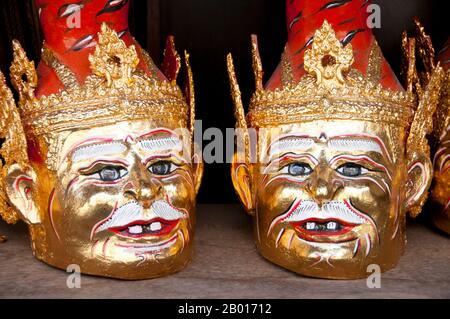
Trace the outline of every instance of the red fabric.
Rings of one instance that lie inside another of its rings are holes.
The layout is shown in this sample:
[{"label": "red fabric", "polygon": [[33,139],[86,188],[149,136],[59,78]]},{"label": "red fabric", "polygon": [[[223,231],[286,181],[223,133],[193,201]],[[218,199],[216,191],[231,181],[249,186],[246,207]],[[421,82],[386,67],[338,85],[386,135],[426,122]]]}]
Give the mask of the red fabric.
[{"label": "red fabric", "polygon": [[[355,59],[353,66],[365,75],[367,66],[371,45],[374,40],[373,32],[367,26],[367,20],[369,16],[367,8],[371,1],[363,0],[340,1],[324,0],[286,0],[286,11],[288,34],[288,42],[287,44],[288,56],[293,66],[294,78],[298,80],[306,73],[303,67],[303,59],[305,50],[311,47],[311,42],[308,41],[313,37],[316,30],[320,28],[326,19],[336,32],[338,39],[343,40],[351,33],[356,32],[350,42],[353,48]],[[396,90],[403,90],[398,80],[386,60],[384,60],[382,68],[383,73],[381,83],[384,87]],[[281,86],[281,66],[279,66],[265,87],[272,90]]]}]

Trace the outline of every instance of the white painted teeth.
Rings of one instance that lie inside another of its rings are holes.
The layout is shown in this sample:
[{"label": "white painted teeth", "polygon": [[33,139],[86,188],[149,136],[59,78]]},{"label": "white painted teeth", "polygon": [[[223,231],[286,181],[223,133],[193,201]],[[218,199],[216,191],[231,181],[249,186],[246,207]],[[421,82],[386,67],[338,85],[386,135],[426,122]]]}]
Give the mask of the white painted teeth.
[{"label": "white painted teeth", "polygon": [[327,229],[330,230],[337,230],[338,225],[337,224],[336,222],[328,222],[327,225]]},{"label": "white painted teeth", "polygon": [[318,222],[307,222],[304,227],[305,227],[306,230],[311,231],[321,231],[319,232],[328,231],[337,231],[340,227],[339,223],[332,221],[328,221],[330,222],[322,222],[324,223]]},{"label": "white painted teeth", "polygon": [[134,226],[132,226],[128,228],[128,232],[131,234],[140,234],[144,231],[143,230],[142,226],[138,225]]},{"label": "white painted teeth", "polygon": [[150,225],[150,230],[153,231],[157,231],[161,230],[162,226],[163,225],[159,222],[155,222]]}]

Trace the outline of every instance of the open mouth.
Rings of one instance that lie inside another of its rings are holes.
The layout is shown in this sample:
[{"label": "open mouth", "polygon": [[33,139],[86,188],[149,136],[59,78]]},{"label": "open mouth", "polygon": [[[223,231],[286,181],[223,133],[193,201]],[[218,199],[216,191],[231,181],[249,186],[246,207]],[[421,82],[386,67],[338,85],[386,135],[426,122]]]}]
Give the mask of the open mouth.
[{"label": "open mouth", "polygon": [[291,222],[291,224],[295,229],[300,238],[308,241],[325,242],[344,242],[354,240],[357,236],[353,231],[359,224],[351,224],[338,219],[310,219],[299,222]]},{"label": "open mouth", "polygon": [[114,233],[123,237],[132,238],[160,237],[171,233],[178,225],[180,220],[175,220],[171,221],[160,218],[156,218],[149,221],[135,221],[125,226],[120,227],[110,228],[108,230]]}]

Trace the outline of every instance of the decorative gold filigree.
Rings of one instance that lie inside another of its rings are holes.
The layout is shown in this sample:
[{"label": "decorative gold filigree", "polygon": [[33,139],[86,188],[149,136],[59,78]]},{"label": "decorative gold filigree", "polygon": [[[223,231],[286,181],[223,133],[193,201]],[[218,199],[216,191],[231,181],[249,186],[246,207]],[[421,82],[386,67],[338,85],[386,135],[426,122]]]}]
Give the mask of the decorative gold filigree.
[{"label": "decorative gold filigree", "polygon": [[380,48],[376,40],[374,40],[371,46],[371,48],[369,56],[367,69],[366,76],[368,82],[374,83],[378,83],[381,81],[382,73],[382,53]]},{"label": "decorative gold filigree", "polygon": [[350,45],[343,47],[334,32],[329,23],[325,21],[321,29],[316,32],[313,47],[305,52],[305,69],[310,73],[303,76],[297,84],[272,91],[257,90],[251,99],[248,120],[252,126],[260,127],[325,119],[345,119],[371,121],[397,125],[401,127],[409,127],[414,116],[415,100],[412,92],[392,91],[384,88],[379,84],[380,72],[381,54],[376,44],[372,47],[367,76],[363,76],[354,69],[350,69],[353,59],[352,49]]},{"label": "decorative gold filigree", "polygon": [[99,77],[104,77],[107,82],[107,87],[121,88],[131,85],[133,81],[132,74],[135,70],[139,62],[138,56],[134,45],[127,47],[125,43],[121,40],[116,32],[103,23],[101,27],[101,31],[98,36],[98,44],[96,47],[94,54],[89,56],[92,72]]},{"label": "decorative gold filigree", "polygon": [[431,78],[431,74],[436,67],[435,56],[435,51],[432,42],[431,38],[427,33],[426,35],[425,29],[419,20],[416,17],[414,20],[415,28],[415,32],[416,36],[415,39],[417,43],[417,48],[419,55],[423,62],[425,68],[425,72],[421,75],[424,77],[423,80],[427,84]]},{"label": "decorative gold filigree", "polygon": [[250,142],[247,123],[245,115],[245,111],[243,106],[241,94],[237,80],[234,67],[233,59],[231,54],[228,54],[227,59],[227,65],[230,83],[231,92],[235,108],[236,128],[241,130],[238,132],[244,135],[242,137],[244,142],[245,162],[250,164]]},{"label": "decorative gold filigree", "polygon": [[252,34],[251,38],[252,50],[252,64],[254,73],[255,81],[255,85],[256,91],[264,90],[263,89],[263,69],[261,59],[259,52],[257,36]]},{"label": "decorative gold filigree", "polygon": [[[121,121],[141,120],[146,118],[161,119],[167,118],[168,114],[182,126],[187,124],[187,106],[181,91],[175,83],[155,80],[136,70],[139,60],[134,46],[127,47],[123,41],[107,25],[103,24],[99,36],[99,40],[94,54],[89,57],[93,74],[87,78],[84,84],[80,86],[71,86],[58,93],[44,96],[39,99],[28,99],[21,109],[22,122],[29,128],[33,136],[48,135],[66,130],[81,129],[111,124]],[[12,79],[20,79],[23,73],[34,74],[34,63],[18,63],[22,61],[29,61],[18,43],[14,48],[16,58],[15,62],[16,66],[11,68]],[[32,93],[31,89],[21,91]],[[22,86],[17,86],[20,93]],[[27,85],[32,88],[37,86]]]},{"label": "decorative gold filigree", "polygon": [[345,81],[343,73],[349,70],[354,61],[351,43],[344,47],[337,38],[335,33],[330,24],[325,20],[321,28],[316,31],[314,37],[314,41],[311,49],[306,50],[304,56],[304,67],[307,72],[316,75],[316,84],[320,86],[323,85],[329,87],[338,87],[343,85]]},{"label": "decorative gold filigree", "polygon": [[16,223],[19,218],[16,212],[10,204],[6,192],[6,187],[5,182],[8,167],[16,163],[25,168],[28,162],[27,149],[27,144],[18,110],[15,104],[12,93],[5,83],[5,79],[2,73],[0,71],[0,99],[1,103],[0,114],[0,138],[4,138],[5,140],[0,150],[0,154],[4,161],[5,165],[0,161],[0,172],[1,176],[0,181],[0,216],[8,223]]},{"label": "decorative gold filigree", "polygon": [[[444,70],[438,65],[431,74],[430,80],[420,100],[410,131],[407,142],[407,160],[410,165],[414,163],[418,154],[423,154],[428,157],[430,157],[430,148],[427,136],[433,132],[433,115],[435,112],[440,100],[440,93],[442,82],[444,78]],[[428,196],[428,192],[426,190],[415,206],[410,209],[410,216],[415,217],[421,212],[422,208],[425,203]],[[431,178],[426,188],[428,190],[431,183]]]},{"label": "decorative gold filigree", "polygon": [[34,92],[37,87],[38,81],[37,73],[36,72],[34,62],[28,59],[24,50],[20,44],[17,40],[13,40],[12,44],[13,50],[13,60],[12,64],[10,68],[11,77],[11,81],[13,85],[19,94],[19,107],[26,107],[26,104],[35,100]]},{"label": "decorative gold filigree", "polygon": [[288,87],[292,84],[294,76],[293,77],[293,72],[291,62],[289,56],[288,46],[286,45],[283,53],[281,59],[281,82],[283,86],[284,87]]},{"label": "decorative gold filigree", "polygon": [[402,35],[402,59],[401,74],[404,79],[405,85],[408,92],[413,93],[414,91],[418,94],[419,98],[423,93],[419,82],[418,77],[416,65],[416,57],[415,53],[416,47],[416,43],[414,38],[409,38],[405,30]]},{"label": "decorative gold filigree", "polygon": [[48,66],[54,70],[59,79],[66,89],[73,89],[79,87],[78,81],[74,73],[67,67],[64,64],[60,63],[58,59],[56,59],[52,52],[44,42],[42,50],[42,54],[41,58]]},{"label": "decorative gold filigree", "polygon": [[186,87],[187,92],[185,94],[188,100],[189,106],[189,122],[188,127],[191,134],[191,143],[192,147],[194,147],[193,140],[194,136],[195,118],[195,92],[193,74],[192,69],[190,63],[190,55],[185,51],[184,53],[185,57],[185,61],[187,72],[187,89]]}]

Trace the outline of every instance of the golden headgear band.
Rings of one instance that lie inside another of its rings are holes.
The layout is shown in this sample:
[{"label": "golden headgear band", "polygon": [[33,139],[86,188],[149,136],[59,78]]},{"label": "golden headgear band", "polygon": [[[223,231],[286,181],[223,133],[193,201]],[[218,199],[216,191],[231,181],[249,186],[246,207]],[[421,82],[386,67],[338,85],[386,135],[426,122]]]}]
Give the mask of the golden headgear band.
[{"label": "golden headgear band", "polygon": [[[323,119],[348,119],[381,122],[405,127],[409,127],[414,117],[415,105],[414,95],[409,92],[393,91],[383,88],[380,84],[382,56],[381,51],[376,43],[372,46],[366,78],[358,70],[350,68],[354,61],[351,43],[344,47],[338,39],[330,24],[325,20],[322,27],[316,31],[311,49],[306,50],[304,57],[304,68],[309,73],[302,77],[298,83],[292,85],[292,81],[283,81],[283,88],[272,91],[264,91],[262,83],[262,69],[257,47],[256,38],[253,38],[253,64],[256,80],[256,91],[251,100],[247,120],[252,127],[262,127],[276,125],[282,123],[286,124],[304,122]],[[287,61],[283,60],[282,66],[284,78],[290,78],[290,67]]]},{"label": "golden headgear band", "polygon": [[43,54],[43,59],[55,72],[65,87],[64,91],[37,99],[34,95],[34,91],[37,86],[37,77],[33,62],[29,61],[18,42],[13,43],[14,59],[11,69],[12,82],[19,93],[20,113],[23,125],[35,136],[58,132],[66,130],[87,128],[115,123],[119,121],[130,121],[148,118],[156,119],[165,118],[169,115],[183,127],[187,127],[188,121],[189,109],[181,91],[175,81],[160,81],[152,78],[140,71],[136,70],[139,60],[135,47],[126,45],[112,29],[103,24],[98,37],[98,44],[94,53],[89,58],[92,74],[88,77],[83,85],[79,85],[70,70],[55,60],[50,52],[44,45]]}]

